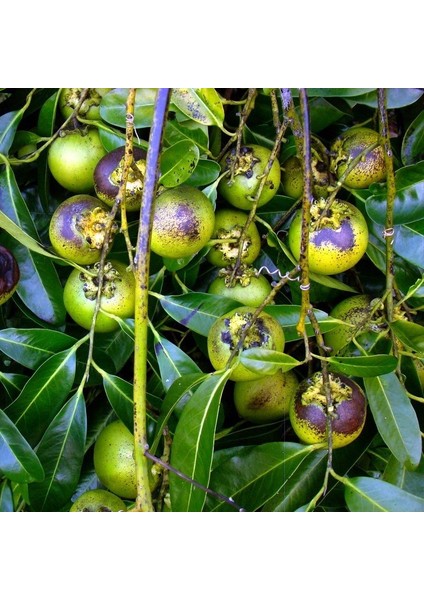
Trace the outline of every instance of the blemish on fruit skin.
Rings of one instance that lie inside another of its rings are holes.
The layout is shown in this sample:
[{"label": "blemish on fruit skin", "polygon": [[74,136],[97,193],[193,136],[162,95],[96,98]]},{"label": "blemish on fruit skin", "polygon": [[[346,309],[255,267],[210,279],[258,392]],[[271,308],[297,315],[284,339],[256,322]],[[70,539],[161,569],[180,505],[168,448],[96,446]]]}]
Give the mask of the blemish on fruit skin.
[{"label": "blemish on fruit skin", "polygon": [[336,230],[329,228],[323,228],[316,231],[311,234],[311,239],[316,247],[320,247],[324,245],[329,244],[343,251],[347,251],[351,249],[355,246],[355,236],[350,221],[346,219],[341,223],[340,228]]}]

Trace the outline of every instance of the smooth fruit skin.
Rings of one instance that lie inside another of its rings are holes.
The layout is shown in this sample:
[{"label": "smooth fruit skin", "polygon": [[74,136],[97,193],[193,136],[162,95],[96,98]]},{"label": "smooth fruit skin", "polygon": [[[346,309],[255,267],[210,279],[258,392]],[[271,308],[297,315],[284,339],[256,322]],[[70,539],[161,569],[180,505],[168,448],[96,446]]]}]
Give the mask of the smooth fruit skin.
[{"label": "smooth fruit skin", "polygon": [[[127,269],[126,265],[116,260],[112,260],[105,263],[103,289],[100,304],[102,310],[98,313],[94,331],[100,333],[112,332],[120,328],[118,322],[106,313],[114,315],[123,319],[134,317],[135,299],[135,279],[132,271]],[[72,319],[79,325],[85,329],[90,330],[94,313],[98,285],[97,280],[99,269],[98,262],[96,265],[85,268],[93,273],[92,277],[87,276],[78,269],[74,269],[69,276],[65,284],[63,299],[66,310]]]},{"label": "smooth fruit skin", "polygon": [[[380,138],[378,132],[366,127],[353,127],[344,132],[332,143],[330,151],[333,157],[331,161],[331,171],[339,178],[342,176],[352,161],[369,146],[380,143]],[[356,189],[363,189],[369,187],[371,184],[380,182],[384,180],[386,176],[386,171],[383,146],[379,145],[371,151],[367,153],[361,158],[359,162],[349,173],[343,183],[347,186]]]},{"label": "smooth fruit skin", "polygon": [[[328,195],[328,188],[331,183],[331,177],[329,167],[328,151],[319,139],[312,137],[311,141],[312,147],[311,163],[312,179],[312,190],[314,197],[322,197],[326,198]],[[290,156],[282,165],[281,184],[284,194],[290,197],[298,199],[303,195],[303,171],[300,159],[296,156]]]},{"label": "smooth fruit skin", "polygon": [[[216,267],[225,267],[235,263],[238,255],[239,241],[242,232],[248,217],[246,213],[240,210],[228,208],[219,208],[215,214],[215,224],[212,236],[212,240],[221,240],[212,246],[207,255],[207,260]],[[261,248],[261,238],[256,225],[253,221],[249,226],[247,230],[242,252],[241,259],[244,264],[252,264],[259,255]]]},{"label": "smooth fruit skin", "polygon": [[91,127],[87,130],[76,129],[63,132],[63,136],[60,136],[54,140],[49,149],[47,160],[50,171],[55,180],[65,189],[76,194],[91,192],[94,188],[94,171],[99,160],[107,153],[101,142],[97,129]]},{"label": "smooth fruit skin", "polygon": [[153,220],[151,240],[151,250],[160,256],[173,259],[185,258],[193,255],[200,251],[209,241],[214,230],[215,216],[213,205],[206,195],[196,188],[187,185],[183,185],[176,188],[167,189],[154,199],[153,206]]},{"label": "smooth fruit skin", "polygon": [[[254,144],[241,146],[239,161],[233,181],[231,182],[229,176],[224,177],[218,185],[217,190],[221,197],[238,209],[250,211],[252,204],[252,200],[259,188],[261,180],[260,178],[263,174],[271,156],[271,151],[267,148]],[[257,203],[257,207],[262,206],[270,201],[277,193],[280,183],[280,166],[278,160],[274,159],[264,187]],[[229,169],[232,163],[235,161],[236,149],[233,148],[226,153],[221,162],[222,171]]]},{"label": "smooth fruit skin", "polygon": [[[317,371],[309,378],[302,381],[299,385],[290,406],[289,415],[290,421],[295,433],[302,442],[308,444],[327,443],[327,424],[326,403],[322,373]],[[332,437],[332,444],[334,449],[343,447],[354,441],[361,433],[365,423],[367,402],[364,394],[359,385],[352,380],[342,375],[330,373],[330,384],[333,402]]]},{"label": "smooth fruit skin", "polygon": [[20,271],[19,266],[13,254],[8,249],[3,246],[0,246],[0,305],[1,305],[8,301],[15,292],[20,279]]},{"label": "smooth fruit skin", "polygon": [[[82,265],[92,265],[100,259],[102,248],[105,238],[105,229],[110,219],[108,207],[98,199],[92,196],[84,194],[78,194],[62,202],[53,213],[49,226],[49,238],[54,251],[61,257]],[[118,231],[115,223],[111,231],[112,236]]]},{"label": "smooth fruit skin", "polygon": [[371,296],[364,294],[348,297],[338,303],[330,312],[330,316],[343,321],[346,325],[338,325],[334,330],[324,333],[324,339],[326,346],[332,347],[331,354],[336,354],[344,348],[350,341],[354,335],[358,335],[367,328],[371,313]]},{"label": "smooth fruit skin", "polygon": [[137,494],[136,475],[136,466],[134,456],[134,436],[121,421],[113,421],[106,426],[102,431],[95,442],[93,458],[95,471],[101,483],[113,493],[122,498],[131,499],[135,499]]},{"label": "smooth fruit skin", "polygon": [[[253,307],[241,306],[218,318],[209,330],[207,341],[207,346],[209,359],[215,370],[222,370],[226,367],[233,351],[239,343],[242,332],[252,321],[255,310]],[[261,312],[245,338],[242,349],[253,348],[265,348],[282,352],[285,344],[285,336],[282,328],[276,319],[265,312]],[[257,379],[258,375],[240,363],[232,371],[229,378],[233,381],[249,381]]]},{"label": "smooth fruit skin", "polygon": [[114,494],[106,490],[100,489],[94,489],[85,492],[79,496],[75,502],[72,505],[69,512],[126,512],[127,510],[126,506],[123,500]]},{"label": "smooth fruit skin", "polygon": [[[360,211],[353,205],[348,202],[335,199],[331,205],[329,212],[317,229],[313,229],[314,223],[321,213],[321,208],[325,203],[324,199],[311,208],[311,224],[309,236],[309,269],[316,274],[332,275],[342,273],[355,266],[366,252],[368,241],[368,228],[365,219]],[[289,248],[297,261],[300,256],[302,214],[300,210],[295,214],[289,229],[288,240]],[[314,217],[312,214],[313,209],[317,209]]]},{"label": "smooth fruit skin", "polygon": [[[121,146],[113,150],[104,156],[97,164],[94,173],[94,187],[96,194],[103,202],[109,206],[113,206],[120,187],[123,175],[123,170],[125,150],[125,146]],[[133,147],[133,159],[136,163],[139,173],[130,168],[127,179],[125,199],[125,207],[127,211],[132,212],[140,210],[144,185],[144,177],[146,166],[146,153],[142,148]]]},{"label": "smooth fruit skin", "polygon": [[219,274],[211,283],[207,291],[209,293],[233,299],[246,306],[257,307],[264,301],[272,290],[272,286],[264,275],[258,274],[255,269],[256,274],[243,278],[245,279],[236,278],[233,283],[227,282],[231,276],[222,276]]},{"label": "smooth fruit skin", "polygon": [[238,415],[242,418],[255,424],[269,423],[277,421],[285,417],[289,412],[290,403],[294,397],[298,384],[298,379],[293,371],[282,372],[280,369],[275,374],[251,381],[239,381],[234,384],[234,402]]}]

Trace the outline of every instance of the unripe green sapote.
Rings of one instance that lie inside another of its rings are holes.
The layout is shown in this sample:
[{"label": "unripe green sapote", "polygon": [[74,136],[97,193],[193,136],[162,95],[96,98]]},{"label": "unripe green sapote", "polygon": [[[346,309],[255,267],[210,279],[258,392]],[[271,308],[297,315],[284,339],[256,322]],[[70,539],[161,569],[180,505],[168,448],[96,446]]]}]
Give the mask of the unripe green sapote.
[{"label": "unripe green sapote", "polygon": [[[221,164],[223,171],[230,169],[234,166],[235,174],[233,181],[229,175],[220,180],[217,190],[220,196],[236,208],[250,211],[253,202],[253,198],[258,191],[263,174],[271,156],[271,150],[256,144],[241,145],[239,156],[237,158],[235,146],[229,150],[222,159]],[[278,160],[274,160],[256,206],[262,206],[267,203],[274,197],[278,190],[280,182],[280,166]]]},{"label": "unripe green sapote", "polygon": [[114,494],[106,490],[97,488],[97,489],[89,490],[80,495],[72,505],[69,512],[126,512],[127,508],[123,500]]},{"label": "unripe green sapote", "polygon": [[[329,377],[332,400],[331,422],[332,426],[332,444],[334,449],[343,447],[354,441],[361,433],[365,424],[367,403],[365,395],[358,384],[346,376],[339,374],[330,373]],[[327,432],[327,405],[322,372],[316,372],[309,378],[302,381],[299,385],[290,406],[289,416],[291,424],[295,433],[302,442],[309,444],[326,443],[328,439]]]},{"label": "unripe green sapote", "polygon": [[[207,341],[207,346],[209,359],[214,369],[219,370],[223,369],[227,366],[233,352],[238,348],[243,331],[249,329],[240,350],[245,350],[249,348],[263,348],[282,352],[285,344],[285,337],[282,327],[276,319],[265,312],[261,312],[253,324],[254,307],[241,306],[216,319],[208,334]],[[257,379],[258,375],[239,362],[231,372],[230,380],[237,381],[247,381]]]},{"label": "unripe green sapote", "polygon": [[18,264],[13,254],[8,249],[3,246],[0,246],[0,305],[1,305],[8,301],[15,292],[20,279],[20,272]]},{"label": "unripe green sapote", "polygon": [[[326,198],[328,195],[328,188],[331,184],[330,163],[327,149],[318,138],[312,138],[311,159],[312,181],[312,188],[313,196],[317,198],[322,197]],[[283,191],[286,195],[296,199],[300,198],[303,193],[303,182],[304,176],[301,161],[297,156],[290,156],[282,165],[281,183]]]},{"label": "unripe green sapote", "polygon": [[151,240],[151,250],[162,257],[175,259],[188,257],[200,251],[209,241],[214,230],[215,216],[213,205],[206,195],[196,188],[187,185],[183,185],[178,187],[166,190],[156,197],[153,203],[153,222]]},{"label": "unripe green sapote", "polygon": [[[78,115],[86,119],[94,120],[100,118],[100,104],[103,96],[113,88],[89,88],[88,92],[79,109]],[[58,106],[62,116],[66,119],[73,113],[81,99],[84,88],[62,88],[59,95]]]},{"label": "unripe green sapote", "polygon": [[343,175],[348,168],[351,162],[360,154],[369,147],[378,144],[375,148],[365,153],[356,166],[354,166],[344,180],[344,184],[349,187],[356,189],[368,188],[371,184],[380,182],[384,180],[386,176],[386,171],[383,146],[381,145],[379,133],[369,128],[363,127],[352,127],[344,132],[333,141],[330,151],[332,156],[330,165],[331,171],[339,178]]},{"label": "unripe green sapote", "polygon": [[[113,150],[107,154],[98,162],[94,172],[94,187],[96,194],[103,202],[109,206],[113,206],[121,184],[123,176],[123,172],[125,149],[125,145]],[[127,211],[132,212],[140,209],[144,185],[144,179],[146,168],[146,153],[142,148],[133,147],[133,159],[135,162],[137,170],[130,168],[127,179],[125,199],[125,206]]]},{"label": "unripe green sapote", "polygon": [[[207,255],[207,260],[215,266],[224,267],[235,263],[238,258],[240,238],[248,218],[247,214],[241,210],[233,209],[221,208],[216,210],[214,227],[212,239],[217,242],[213,244]],[[251,222],[247,229],[246,235],[243,244],[241,256],[241,261],[248,265],[253,263],[259,255],[261,247],[261,240],[259,232],[255,223]]]},{"label": "unripe green sapote", "polygon": [[298,381],[297,377],[293,371],[282,372],[280,369],[274,374],[251,381],[239,381],[234,384],[234,403],[239,416],[255,424],[270,423],[281,419],[288,415],[290,404],[293,398],[298,385]]},{"label": "unripe green sapote", "polygon": [[248,265],[242,264],[235,274],[231,268],[223,268],[219,271],[218,275],[211,283],[208,289],[208,293],[214,294],[234,299],[246,306],[258,307],[268,296],[272,290],[272,286],[264,275],[260,274],[255,268]]}]

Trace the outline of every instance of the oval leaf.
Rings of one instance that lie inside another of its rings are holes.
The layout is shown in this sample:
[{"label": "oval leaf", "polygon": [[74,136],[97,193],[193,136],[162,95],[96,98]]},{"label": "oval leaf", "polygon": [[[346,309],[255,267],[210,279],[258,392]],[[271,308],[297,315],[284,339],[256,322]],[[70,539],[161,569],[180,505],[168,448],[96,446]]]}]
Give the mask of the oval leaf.
[{"label": "oval leaf", "polygon": [[200,159],[198,162],[194,171],[186,182],[189,185],[196,187],[205,186],[217,180],[221,170],[219,163],[211,160],[204,159]]},{"label": "oval leaf", "polygon": [[195,362],[182,350],[177,346],[163,337],[157,334],[154,346],[154,348],[161,375],[161,379],[165,390],[167,391],[175,380],[184,375],[195,374],[201,373],[201,370]]},{"label": "oval leaf", "polygon": [[61,351],[70,348],[76,343],[76,339],[64,333],[55,330],[43,329],[25,329],[7,328],[0,331],[0,350],[10,358],[22,365],[28,368],[35,370],[46,360]]},{"label": "oval leaf", "polygon": [[334,371],[350,376],[365,377],[373,377],[393,372],[396,369],[398,361],[396,357],[394,356],[382,354],[382,355],[335,357],[329,357],[328,361]]},{"label": "oval leaf", "polygon": [[[128,88],[116,88],[106,93],[103,97],[100,106],[100,115],[102,119],[108,123],[125,129],[126,125],[126,117],[127,113],[126,106],[129,90]],[[136,128],[142,128],[149,127],[152,125],[157,88],[138,88],[136,94],[134,112],[134,124]]]},{"label": "oval leaf", "polygon": [[43,479],[44,475],[43,467],[30,445],[22,435],[14,424],[1,409],[0,411],[0,472],[12,481],[20,483],[27,483],[35,480],[38,481]]},{"label": "oval leaf", "polygon": [[194,121],[206,125],[215,125],[222,128],[225,115],[222,101],[215,89],[211,88],[175,88],[172,90],[171,103],[181,111],[181,112]]},{"label": "oval leaf", "polygon": [[345,487],[345,497],[348,508],[352,512],[420,512],[424,511],[424,499],[413,495],[387,482],[377,479],[366,477],[356,477],[348,480],[348,484]]},{"label": "oval leaf", "polygon": [[264,348],[249,348],[240,353],[240,362],[248,369],[261,375],[270,375],[276,373],[279,369],[283,372],[289,371],[303,363],[284,353]]},{"label": "oval leaf", "polygon": [[159,180],[161,184],[168,188],[172,188],[180,185],[186,181],[193,173],[198,163],[200,154],[199,149],[196,145],[189,141],[183,140],[175,144],[163,152],[160,162],[160,169],[161,175]]},{"label": "oval leaf", "polygon": [[416,161],[417,157],[419,160],[424,158],[424,111],[422,111],[409,126],[406,131],[402,141],[401,154],[402,163],[405,165],[409,165]]},{"label": "oval leaf", "polygon": [[390,327],[398,338],[405,346],[414,350],[420,353],[424,353],[424,327],[417,323],[399,320],[390,324]]}]

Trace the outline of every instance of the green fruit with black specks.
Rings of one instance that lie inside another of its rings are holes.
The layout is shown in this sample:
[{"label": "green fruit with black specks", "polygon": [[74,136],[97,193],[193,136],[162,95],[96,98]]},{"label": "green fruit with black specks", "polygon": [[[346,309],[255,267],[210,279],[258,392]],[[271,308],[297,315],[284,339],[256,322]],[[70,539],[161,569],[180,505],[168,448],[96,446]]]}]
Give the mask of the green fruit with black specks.
[{"label": "green fruit with black specks", "polygon": [[109,491],[101,489],[94,489],[85,492],[78,497],[72,505],[69,512],[126,512],[127,509],[126,505],[122,499]]},{"label": "green fruit with black specks", "polygon": [[363,127],[352,127],[343,133],[335,139],[331,146],[330,152],[332,157],[329,167],[339,180],[344,174],[353,160],[368,148],[378,145],[365,153],[359,161],[357,165],[353,167],[346,177],[343,182],[346,186],[355,189],[363,189],[369,187],[371,184],[380,182],[384,180],[386,176],[386,170],[383,146],[381,144],[379,133],[369,128]]},{"label": "green fruit with black specks", "polygon": [[258,307],[268,296],[272,290],[272,286],[264,275],[260,274],[255,268],[242,264],[234,275],[231,268],[221,270],[217,276],[211,283],[208,289],[208,293],[214,294],[233,299],[246,306]]},{"label": "green fruit with black specks", "polygon": [[[207,255],[207,260],[216,267],[226,267],[235,263],[239,253],[240,238],[248,218],[247,214],[241,210],[229,208],[219,208],[215,214],[215,222],[212,237],[215,243],[211,247]],[[247,229],[242,248],[241,256],[241,260],[244,264],[249,265],[253,263],[259,255],[261,248],[261,238],[257,227],[255,223],[251,222]]]},{"label": "green fruit with black specks", "polygon": [[[311,142],[311,160],[312,182],[312,193],[315,198],[324,197],[328,196],[328,188],[331,184],[331,179],[329,157],[328,151],[319,139],[312,137]],[[293,198],[297,199],[301,197],[303,193],[303,182],[304,178],[302,166],[300,159],[296,156],[290,156],[282,165],[281,184],[284,194]]]}]

